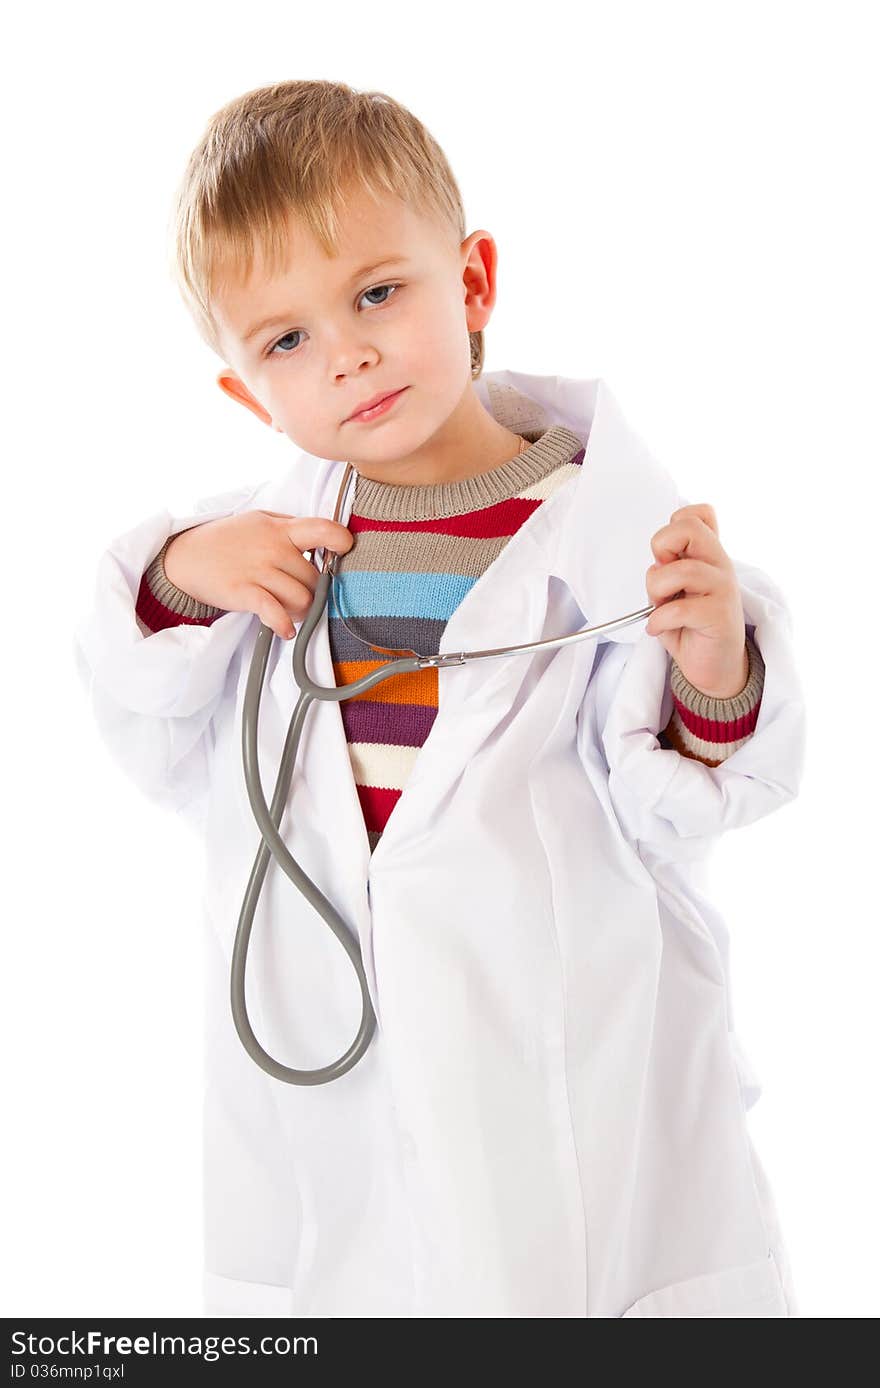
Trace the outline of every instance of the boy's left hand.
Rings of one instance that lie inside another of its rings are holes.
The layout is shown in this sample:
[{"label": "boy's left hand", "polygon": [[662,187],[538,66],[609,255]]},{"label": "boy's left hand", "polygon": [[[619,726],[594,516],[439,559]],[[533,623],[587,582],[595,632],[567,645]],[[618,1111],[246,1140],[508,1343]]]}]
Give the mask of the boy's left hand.
[{"label": "boy's left hand", "polygon": [[655,533],[650,543],[657,562],[646,571],[646,585],[649,601],[656,606],[645,626],[646,633],[657,636],[692,685],[710,697],[727,698],[740,693],[748,681],[749,662],[745,639],[745,621],[739,585],[733,563],[720,544],[714,508],[707,504],[691,504],[673,512],[669,522]]}]

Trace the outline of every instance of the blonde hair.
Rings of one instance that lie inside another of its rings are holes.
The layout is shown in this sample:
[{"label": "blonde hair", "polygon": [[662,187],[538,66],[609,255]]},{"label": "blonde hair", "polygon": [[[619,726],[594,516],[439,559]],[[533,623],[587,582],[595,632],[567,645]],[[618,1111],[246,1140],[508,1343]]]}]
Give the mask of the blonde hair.
[{"label": "blonde hair", "polygon": [[[338,214],[349,188],[360,188],[379,203],[384,193],[395,195],[424,215],[433,216],[461,242],[466,235],[462,196],[442,149],[418,119],[392,97],[377,91],[360,92],[343,83],[319,79],[280,82],[248,91],[220,108],[212,117],[190,158],[176,194],[170,230],[172,275],[204,341],[222,358],[217,325],[211,309],[212,296],[227,273],[249,279],[257,249],[264,254],[269,275],[278,274],[288,261],[289,216],[298,216],[329,256],[337,253]],[[473,379],[482,372],[484,352],[483,331],[469,332]]]}]

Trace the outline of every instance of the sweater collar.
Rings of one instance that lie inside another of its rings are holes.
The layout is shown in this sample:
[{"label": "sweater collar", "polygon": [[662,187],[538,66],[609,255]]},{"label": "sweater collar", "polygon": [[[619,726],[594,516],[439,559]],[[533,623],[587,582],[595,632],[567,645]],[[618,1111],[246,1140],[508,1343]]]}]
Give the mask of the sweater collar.
[{"label": "sweater collar", "polygon": [[353,511],[364,518],[388,521],[417,521],[452,516],[491,506],[516,496],[571,460],[583,447],[580,438],[565,426],[554,425],[550,427],[522,427],[517,431],[531,443],[522,453],[487,471],[457,481],[415,485],[380,482],[357,475]]}]

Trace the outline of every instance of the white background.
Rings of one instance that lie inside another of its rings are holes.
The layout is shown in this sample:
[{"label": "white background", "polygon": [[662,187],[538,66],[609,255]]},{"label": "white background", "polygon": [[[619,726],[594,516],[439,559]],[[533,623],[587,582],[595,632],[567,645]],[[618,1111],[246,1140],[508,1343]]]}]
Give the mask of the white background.
[{"label": "white background", "polygon": [[2,91],[6,189],[4,226],[6,563],[4,1008],[3,1314],[37,1316],[200,1314],[201,847],[182,820],[151,805],[122,777],[99,741],[72,663],[73,630],[88,606],[97,559],[110,540],[160,508],[187,515],[196,499],[286,468],[292,444],[224,396],[214,382],[220,363],[198,339],[166,271],[166,229],[173,189],[209,115],[240,92],[278,79],[323,77],[388,92],[415,111],[446,150],[464,196],[468,229],[487,228],[499,246],[499,299],[486,335],[486,368],[605,378],[631,421],[689,499],[714,505],[726,551],[766,570],[790,601],[808,709],[809,751],[801,797],[775,815],[725,838],[714,853],[713,893],[730,926],[736,1027],[765,1086],[749,1123],[774,1189],[804,1317],[876,1317],[878,997],[876,643],[878,384],[877,48],[870,5],[773,3],[465,5],[255,4],[50,5],[10,11]]}]

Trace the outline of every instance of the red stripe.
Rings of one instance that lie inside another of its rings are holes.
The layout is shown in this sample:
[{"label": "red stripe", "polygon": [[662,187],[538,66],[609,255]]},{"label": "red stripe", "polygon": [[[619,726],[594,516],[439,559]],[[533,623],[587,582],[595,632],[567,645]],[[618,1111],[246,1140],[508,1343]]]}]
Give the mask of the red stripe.
[{"label": "red stripe", "polygon": [[377,520],[352,514],[346,526],[354,534],[364,531],[420,532],[453,536],[486,539],[512,535],[541,504],[543,499],[526,500],[513,498],[489,507],[459,515],[416,521],[390,520]]},{"label": "red stripe", "polygon": [[723,743],[740,740],[753,732],[756,726],[761,701],[760,697],[749,713],[729,721],[710,719],[696,713],[685,705],[673,694],[674,704],[683,725],[692,736],[714,742]]},{"label": "red stripe", "polygon": [[366,826],[368,830],[383,831],[390,815],[402,792],[398,789],[380,788],[356,784],[356,788],[364,816]]},{"label": "red stripe", "polygon": [[163,605],[155,596],[147,583],[145,575],[142,575],[135,610],[140,620],[154,632],[181,624],[210,626],[218,617],[206,617],[202,618],[187,616],[174,612]]}]

